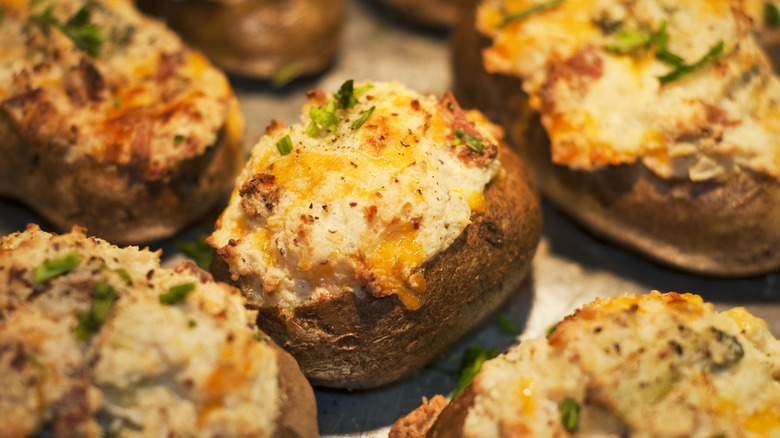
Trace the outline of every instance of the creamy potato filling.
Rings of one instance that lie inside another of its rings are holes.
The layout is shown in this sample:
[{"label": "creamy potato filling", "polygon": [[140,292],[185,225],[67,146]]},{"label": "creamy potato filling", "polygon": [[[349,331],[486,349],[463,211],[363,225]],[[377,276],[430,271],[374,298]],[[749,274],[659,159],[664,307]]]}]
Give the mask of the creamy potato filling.
[{"label": "creamy potato filling", "polygon": [[[593,170],[607,166],[640,162],[663,178],[688,178],[694,181],[724,179],[745,168],[780,179],[780,84],[765,54],[752,35],[752,23],[735,2],[702,0],[680,2],[665,0],[644,0],[624,2],[618,0],[543,2],[520,0],[486,0],[480,5],[477,27],[494,41],[483,53],[487,71],[521,76],[532,106],[539,111],[551,141],[553,161],[576,169]],[[510,22],[505,18],[536,7],[535,11]]]},{"label": "creamy potato filling", "polygon": [[267,305],[305,302],[343,293],[370,294],[378,297],[396,294],[408,308],[417,308],[425,301],[424,263],[450,246],[470,222],[472,214],[484,210],[483,188],[499,173],[497,129],[476,112],[463,112],[449,93],[441,99],[420,95],[396,83],[352,83],[331,96],[319,91],[311,92],[299,123],[286,127],[274,122],[252,152],[252,156],[238,181],[230,202],[209,241],[227,262],[233,277],[252,287],[255,300]]}]

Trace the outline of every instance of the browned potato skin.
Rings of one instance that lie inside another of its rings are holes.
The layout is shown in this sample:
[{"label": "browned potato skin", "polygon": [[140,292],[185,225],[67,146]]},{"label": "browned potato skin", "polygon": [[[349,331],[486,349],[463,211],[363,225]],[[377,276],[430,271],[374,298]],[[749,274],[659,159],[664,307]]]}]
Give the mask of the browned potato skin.
[{"label": "browned potato skin", "polygon": [[438,403],[434,403],[439,396],[435,396],[428,405],[423,405],[395,422],[389,432],[389,438],[433,438],[456,437],[462,436],[462,432],[466,417],[475,400],[475,393],[472,385],[469,385],[454,398],[442,408]]},{"label": "browned potato skin", "polygon": [[122,166],[98,163],[87,157],[75,163],[65,164],[63,148],[49,144],[25,141],[22,134],[8,120],[0,121],[0,156],[0,196],[15,199],[30,207],[59,231],[67,231],[74,225],[86,226],[90,235],[98,236],[115,244],[137,244],[169,237],[203,215],[222,197],[229,193],[244,157],[241,141],[230,140],[228,135],[219,135],[216,143],[202,154],[191,159],[180,161],[161,178],[152,180],[145,179],[143,164]]},{"label": "browned potato skin", "polygon": [[381,3],[395,10],[406,19],[418,25],[435,28],[450,28],[456,25],[458,21],[461,5],[467,0],[380,0]]},{"label": "browned potato skin", "polygon": [[[384,298],[362,297],[347,292],[328,301],[299,306],[286,313],[276,307],[264,308],[249,301],[248,306],[259,310],[257,325],[295,357],[304,373],[314,385],[354,389],[380,386],[398,379],[422,367],[494,311],[512,293],[516,290],[527,275],[541,234],[541,214],[538,196],[530,184],[527,171],[519,158],[504,144],[499,149],[505,175],[489,184],[485,192],[486,212],[472,216],[472,222],[451,246],[424,266],[427,300],[419,310],[408,310],[395,295]],[[212,271],[216,279],[231,282],[224,259],[215,256]]]},{"label": "browned potato skin", "polygon": [[520,78],[487,73],[482,66],[480,49],[488,43],[474,28],[473,4],[453,37],[453,56],[456,98],[466,106],[476,107],[505,127],[510,142],[528,162],[541,191],[554,205],[593,233],[671,267],[694,273],[720,277],[757,275],[780,268],[780,182],[747,170],[725,181],[695,182],[679,179],[661,179],[641,164],[620,165],[594,171],[579,171],[555,164],[551,161],[549,140],[537,116],[528,104],[528,96],[522,91]]},{"label": "browned potato skin", "polygon": [[290,0],[282,2],[271,0],[224,1],[216,0],[137,0],[138,7],[145,12],[164,18],[169,26],[181,35],[188,44],[202,51],[211,61],[228,72],[256,78],[271,78],[280,68],[290,65],[295,65],[295,72],[301,75],[312,75],[325,70],[332,62],[338,51],[344,12],[344,0]]},{"label": "browned potato skin", "polygon": [[300,370],[294,358],[288,353],[273,342],[268,342],[276,353],[279,373],[280,399],[280,414],[276,422],[275,436],[282,438],[313,438],[319,436],[316,401],[312,387]]}]

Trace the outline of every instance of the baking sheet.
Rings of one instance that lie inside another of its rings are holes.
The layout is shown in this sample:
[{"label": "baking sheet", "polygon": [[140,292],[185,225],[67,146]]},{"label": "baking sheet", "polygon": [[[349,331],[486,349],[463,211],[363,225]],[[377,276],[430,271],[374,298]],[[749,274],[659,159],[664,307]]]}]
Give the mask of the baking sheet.
[{"label": "baking sheet", "polygon": [[[739,305],[765,319],[774,335],[780,335],[780,274],[728,280],[697,277],[669,270],[599,241],[575,226],[549,206],[544,204],[545,232],[535,257],[531,277],[499,311],[496,315],[427,367],[409,378],[379,389],[351,392],[315,388],[320,430],[323,436],[344,437],[385,437],[393,421],[418,406],[423,397],[449,393],[457,383],[459,366],[464,350],[471,346],[504,349],[518,340],[500,330],[496,318],[507,317],[524,330],[518,339],[543,335],[548,327],[584,303],[595,298],[644,293],[654,290],[698,293],[721,310]],[[298,122],[305,91],[313,87],[333,92],[347,79],[397,80],[420,92],[440,94],[450,87],[451,79],[447,33],[442,31],[423,31],[407,25],[370,0],[348,0],[345,29],[340,56],[330,70],[315,78],[299,80],[279,91],[266,83],[237,78],[231,78],[247,120],[247,148],[251,147],[272,119],[293,123]],[[28,222],[40,222],[37,217],[21,205],[0,199],[0,235],[23,230]],[[178,236],[189,240],[210,230],[216,215],[216,211]],[[170,240],[150,246],[163,249],[166,264],[175,264],[183,258]]]}]

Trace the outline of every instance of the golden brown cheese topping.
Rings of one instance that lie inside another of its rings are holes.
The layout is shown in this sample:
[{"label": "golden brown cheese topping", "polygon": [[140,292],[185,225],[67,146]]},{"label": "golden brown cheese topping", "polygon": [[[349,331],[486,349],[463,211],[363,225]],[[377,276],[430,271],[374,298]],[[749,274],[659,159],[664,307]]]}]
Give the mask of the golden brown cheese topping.
[{"label": "golden brown cheese topping", "polygon": [[66,164],[86,159],[99,163],[126,166],[136,169],[139,177],[149,180],[162,179],[173,163],[200,155],[223,135],[240,142],[243,124],[235,98],[224,75],[215,69],[201,55],[186,48],[178,38],[161,23],[141,16],[129,0],[109,0],[93,1],[73,0],[43,1],[5,0],[0,3],[0,100],[3,114],[26,143],[41,148],[42,153],[59,153]]},{"label": "golden brown cheese topping", "polygon": [[631,436],[652,437],[766,437],[780,435],[780,344],[767,329],[766,323],[740,307],[718,313],[697,295],[653,292],[647,295],[595,300],[562,321],[547,339],[528,340],[499,358],[486,362],[473,384],[477,394],[464,426],[465,436],[530,436],[541,437],[564,436],[597,437]]},{"label": "golden brown cheese topping", "polygon": [[210,242],[226,260],[234,279],[252,285],[258,295],[250,298],[267,305],[300,303],[342,293],[370,294],[379,297],[396,294],[408,308],[418,308],[425,300],[425,279],[421,267],[436,254],[446,249],[470,223],[471,215],[484,209],[483,189],[499,172],[497,128],[475,112],[463,112],[449,93],[440,99],[417,94],[396,83],[347,83],[331,97],[320,91],[310,92],[300,123],[287,127],[274,122],[255,148]]},{"label": "golden brown cheese topping", "polygon": [[553,161],[578,169],[588,170],[639,161],[663,178],[679,177],[700,180],[725,178],[744,168],[780,179],[780,85],[763,50],[755,43],[751,22],[744,13],[742,3],[728,0],[697,0],[682,2],[667,0],[603,1],[571,0],[544,2],[523,0],[486,0],[480,5],[477,27],[493,39],[493,45],[483,52],[487,70],[521,76],[532,106],[539,111],[551,142]]},{"label": "golden brown cheese topping", "polygon": [[175,269],[160,269],[159,254],[133,247],[119,248],[99,239],[87,238],[80,229],[60,236],[43,232],[36,226],[30,226],[27,231],[0,238],[0,414],[0,434],[6,437],[46,436],[89,437],[113,436],[130,437],[168,436],[213,437],[273,437],[280,403],[276,354],[258,335],[255,312],[247,311],[238,290],[214,281],[190,262]]}]

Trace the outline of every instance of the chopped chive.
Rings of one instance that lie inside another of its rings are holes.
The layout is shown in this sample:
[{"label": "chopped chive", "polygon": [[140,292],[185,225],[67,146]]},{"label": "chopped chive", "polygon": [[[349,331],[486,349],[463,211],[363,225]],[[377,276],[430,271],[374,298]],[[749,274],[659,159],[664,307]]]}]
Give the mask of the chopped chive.
[{"label": "chopped chive", "polygon": [[305,130],[305,132],[309,137],[316,138],[320,136],[321,131],[318,125],[313,121],[310,121]]},{"label": "chopped chive", "polygon": [[465,132],[459,129],[455,129],[455,134],[458,138],[465,142],[468,147],[476,152],[481,153],[488,144],[485,140],[480,139]]},{"label": "chopped chive", "polygon": [[327,106],[325,109],[313,107],[311,107],[310,112],[310,116],[313,121],[318,125],[328,130],[328,131],[332,131],[336,129],[338,125],[338,120],[333,111],[329,111]]},{"label": "chopped chive", "polygon": [[515,337],[519,336],[523,332],[512,319],[506,314],[502,314],[497,317],[496,322],[497,326],[502,332],[508,336]]},{"label": "chopped chive", "polygon": [[43,13],[29,16],[28,20],[41,26],[52,25],[56,27],[62,32],[74,43],[77,48],[86,52],[93,57],[98,57],[103,42],[103,38],[101,30],[93,24],[89,23],[91,14],[86,5],[81,7],[65,24],[61,22],[53,16],[53,5],[49,5]]},{"label": "chopped chive", "polygon": [[115,272],[129,285],[133,284],[132,283],[132,279],[129,274],[125,269],[121,268],[115,270]]},{"label": "chopped chive", "polygon": [[573,432],[577,430],[579,425],[579,412],[580,408],[578,403],[574,399],[567,397],[559,404],[559,410],[563,427],[569,432]]},{"label": "chopped chive", "polygon": [[764,17],[766,25],[771,28],[775,28],[780,27],[780,12],[776,6],[772,2],[767,1],[764,5]]},{"label": "chopped chive", "polygon": [[683,64],[684,62],[683,58],[669,51],[666,46],[669,38],[669,34],[666,30],[667,24],[666,20],[663,20],[658,31],[653,35],[653,39],[657,47],[655,57],[662,62],[672,66],[678,66]]},{"label": "chopped chive", "polygon": [[623,31],[614,36],[614,40],[604,46],[605,50],[618,54],[626,54],[641,48],[649,48],[653,40],[652,34],[643,32],[633,31]]},{"label": "chopped chive", "polygon": [[549,327],[548,328],[546,332],[546,337],[548,338],[556,331],[557,327],[558,323],[554,324]]},{"label": "chopped chive", "polygon": [[289,135],[286,135],[276,142],[276,146],[278,150],[281,155],[287,155],[291,152],[293,147],[291,139]]},{"label": "chopped chive", "polygon": [[533,14],[534,14],[553,7],[563,2],[563,0],[550,0],[530,7],[516,13],[511,14],[507,16],[499,23],[498,27],[500,28],[505,26],[512,22],[522,20]]},{"label": "chopped chive", "polygon": [[354,94],[359,94],[374,88],[374,85],[370,84],[354,89]]},{"label": "chopped chive", "polygon": [[194,320],[189,320],[188,322],[188,326],[189,328],[193,328],[197,326],[197,322]]},{"label": "chopped chive", "polygon": [[340,109],[347,109],[352,107],[359,102],[354,96],[354,91],[353,80],[352,79],[345,81],[335,95],[336,103],[336,107]]},{"label": "chopped chive", "polygon": [[372,107],[365,111],[361,113],[361,117],[352,124],[351,129],[355,130],[359,129],[367,120],[375,110],[375,106],[372,106]]},{"label": "chopped chive", "polygon": [[79,322],[74,330],[76,335],[83,340],[87,340],[100,329],[112,305],[117,298],[115,290],[106,282],[100,282],[95,285],[92,295],[93,300],[92,305],[89,311],[79,315]]},{"label": "chopped chive", "polygon": [[296,63],[288,63],[283,65],[275,71],[272,75],[270,79],[272,86],[276,88],[281,88],[293,81],[300,76],[301,72],[300,69]]},{"label": "chopped chive", "polygon": [[160,303],[170,305],[175,304],[183,300],[190,292],[194,290],[195,286],[193,283],[186,283],[171,287],[167,292],[160,295],[159,298]]},{"label": "chopped chive", "polygon": [[470,384],[473,379],[479,372],[484,362],[497,356],[501,352],[497,349],[486,349],[479,347],[469,347],[464,353],[461,362],[459,373],[459,380],[452,394],[453,398]]},{"label": "chopped chive", "polygon": [[661,83],[668,83],[677,80],[698,70],[709,64],[716,62],[722,56],[724,49],[724,43],[721,39],[716,45],[712,47],[708,53],[703,56],[700,60],[693,64],[689,65],[680,65],[671,72],[658,78]]},{"label": "chopped chive", "polygon": [[113,103],[114,108],[117,109],[121,107],[121,102],[120,98],[116,97],[115,96]]},{"label": "chopped chive", "polygon": [[201,269],[208,270],[210,266],[214,250],[206,241],[209,235],[206,233],[202,233],[194,240],[175,239],[173,242],[176,247],[182,252],[189,257],[192,258]]},{"label": "chopped chive", "polygon": [[181,143],[184,139],[185,138],[184,135],[178,134],[174,136],[174,141],[176,144]]},{"label": "chopped chive", "polygon": [[57,258],[44,261],[43,264],[33,269],[33,278],[36,283],[42,283],[67,272],[77,266],[80,261],[80,256],[74,251]]}]

